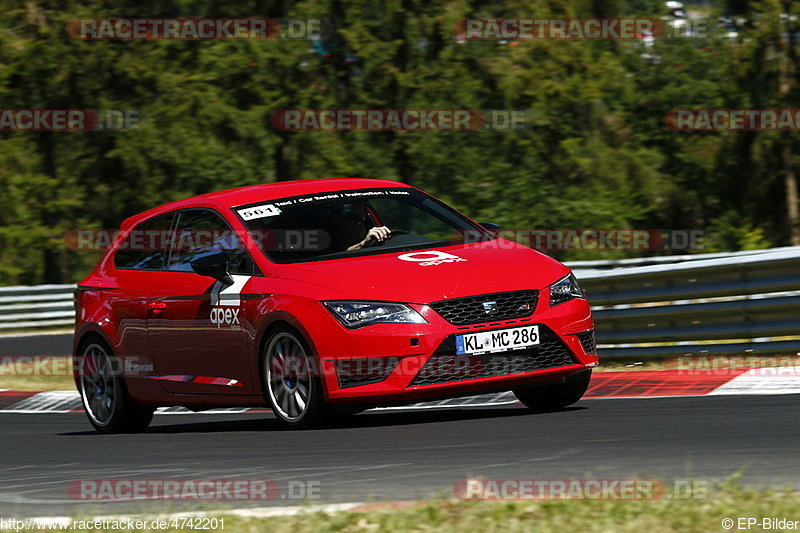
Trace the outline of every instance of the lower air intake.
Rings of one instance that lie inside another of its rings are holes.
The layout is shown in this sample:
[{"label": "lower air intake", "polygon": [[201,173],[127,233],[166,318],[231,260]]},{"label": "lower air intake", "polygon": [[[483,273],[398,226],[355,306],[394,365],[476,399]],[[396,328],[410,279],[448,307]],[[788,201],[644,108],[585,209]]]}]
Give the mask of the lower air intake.
[{"label": "lower air intake", "polygon": [[547,327],[539,325],[542,342],[538,346],[505,352],[479,355],[456,355],[455,336],[448,337],[426,363],[409,386],[432,385],[458,381],[515,374],[572,365],[578,363],[567,346]]}]

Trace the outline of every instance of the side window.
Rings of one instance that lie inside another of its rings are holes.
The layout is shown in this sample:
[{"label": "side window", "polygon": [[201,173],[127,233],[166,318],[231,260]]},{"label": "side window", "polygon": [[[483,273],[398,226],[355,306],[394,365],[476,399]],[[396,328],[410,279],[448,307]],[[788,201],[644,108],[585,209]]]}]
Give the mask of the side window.
[{"label": "side window", "polygon": [[252,275],[257,274],[257,270],[250,256],[239,238],[220,214],[208,209],[189,209],[179,212],[172,252],[169,259],[168,271],[192,272],[191,262],[204,256],[225,251],[229,253],[229,273],[234,274]]},{"label": "side window", "polygon": [[169,250],[169,232],[176,213],[172,212],[149,219],[136,226],[120,246],[114,257],[114,263],[117,268],[128,269],[161,270],[165,267]]}]

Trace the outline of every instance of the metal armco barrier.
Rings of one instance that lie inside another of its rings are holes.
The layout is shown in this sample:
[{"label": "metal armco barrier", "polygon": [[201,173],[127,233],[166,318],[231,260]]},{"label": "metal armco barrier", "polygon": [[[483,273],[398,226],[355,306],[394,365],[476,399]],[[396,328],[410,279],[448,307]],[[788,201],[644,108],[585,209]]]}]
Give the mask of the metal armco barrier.
[{"label": "metal armco barrier", "polygon": [[[624,260],[628,263],[611,270],[591,270],[579,269],[587,263],[571,264],[592,302],[601,357],[608,359],[658,355],[765,354],[794,355],[800,352],[800,246],[777,249],[693,257],[688,261],[629,267],[630,262],[647,260]],[[797,339],[773,340],[773,337],[792,337]],[[609,266],[594,263],[590,266]]]},{"label": "metal armco barrier", "polygon": [[56,285],[47,285],[0,287],[0,331],[48,328],[65,328],[74,325],[74,309],[73,294],[76,287],[72,284]]},{"label": "metal armco barrier", "polygon": [[[601,359],[616,359],[665,355],[708,354],[765,355],[769,354],[794,355],[800,352],[800,246],[743,252],[617,260],[573,262],[569,264],[587,292],[593,307]],[[25,287],[0,287],[0,331],[53,328],[69,328],[74,322],[73,295],[75,285],[41,285]],[[773,338],[794,336],[795,340]]]}]

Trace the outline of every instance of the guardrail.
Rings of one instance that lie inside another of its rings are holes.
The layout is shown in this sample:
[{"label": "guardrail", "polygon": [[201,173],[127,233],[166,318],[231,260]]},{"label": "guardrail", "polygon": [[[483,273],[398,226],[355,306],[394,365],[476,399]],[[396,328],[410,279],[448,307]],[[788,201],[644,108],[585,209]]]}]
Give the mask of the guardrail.
[{"label": "guardrail", "polygon": [[796,250],[800,247],[782,247],[778,248],[763,249],[734,252],[724,252],[701,254],[691,254],[635,258],[606,260],[580,261],[575,261],[567,263],[573,270],[584,270],[597,269],[602,270],[633,267],[639,266],[658,265],[681,263],[721,258],[733,258],[779,252]]},{"label": "guardrail", "polygon": [[[601,358],[610,359],[691,354],[786,355],[800,353],[800,246],[742,252],[602,261],[582,261],[569,264],[587,292],[592,303]],[[74,323],[73,295],[75,285],[40,285],[25,287],[0,287],[0,331],[69,327]]]},{"label": "guardrail", "polygon": [[593,305],[597,339],[602,357],[606,359],[661,355],[710,354],[766,355],[770,354],[793,355],[800,351],[800,246],[779,249],[706,256],[694,256],[691,261],[643,266],[626,267],[632,260],[622,267],[610,270],[574,270]]},{"label": "guardrail", "polygon": [[71,284],[57,285],[48,285],[0,287],[0,331],[64,327],[72,326],[74,322],[74,312],[73,293],[76,286]]}]

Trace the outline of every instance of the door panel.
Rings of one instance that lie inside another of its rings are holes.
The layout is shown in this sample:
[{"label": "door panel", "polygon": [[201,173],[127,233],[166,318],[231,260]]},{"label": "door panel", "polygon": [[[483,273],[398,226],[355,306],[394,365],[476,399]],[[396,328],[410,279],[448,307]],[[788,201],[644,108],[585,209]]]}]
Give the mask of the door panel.
[{"label": "door panel", "polygon": [[[251,349],[255,335],[250,312],[256,308],[256,302],[248,300],[246,294],[250,280],[257,273],[254,264],[238,238],[219,214],[209,209],[194,208],[178,212],[175,236],[166,269],[153,278],[155,296],[149,304],[148,332],[157,366],[158,379],[166,390],[175,394],[209,394],[236,395],[257,393],[260,388]],[[225,252],[229,255],[228,269],[234,283],[226,286],[211,277],[198,275],[191,269],[191,261],[211,254]]]},{"label": "door panel", "polygon": [[[250,348],[254,332],[240,293],[228,293],[220,297],[221,284],[213,279],[191,273],[165,272],[158,274],[165,279],[158,281],[159,295],[149,303],[157,307],[150,312],[148,326],[159,382],[171,393],[205,394],[251,394],[258,390],[251,377]],[[244,291],[251,276],[234,276],[236,290]]]},{"label": "door panel", "polygon": [[122,271],[116,276],[118,289],[107,291],[105,301],[110,308],[111,321],[117,324],[118,335],[117,343],[114,347],[115,353],[123,357],[143,363],[150,361],[151,355],[151,348],[147,328],[148,309],[147,311],[148,294],[150,287],[149,281],[150,271]]},{"label": "door panel", "polygon": [[[118,338],[115,352],[140,366],[136,368],[146,373],[147,365],[151,363],[152,353],[147,327],[148,311],[148,302],[153,294],[152,276],[156,275],[158,271],[166,267],[169,252],[168,247],[161,239],[149,239],[154,235],[161,235],[171,229],[175,218],[174,213],[168,213],[143,221],[130,231],[113,258],[114,266],[111,275],[116,290],[108,291],[107,304],[111,309],[112,320],[118,325]],[[140,377],[138,370],[132,377]]]}]

